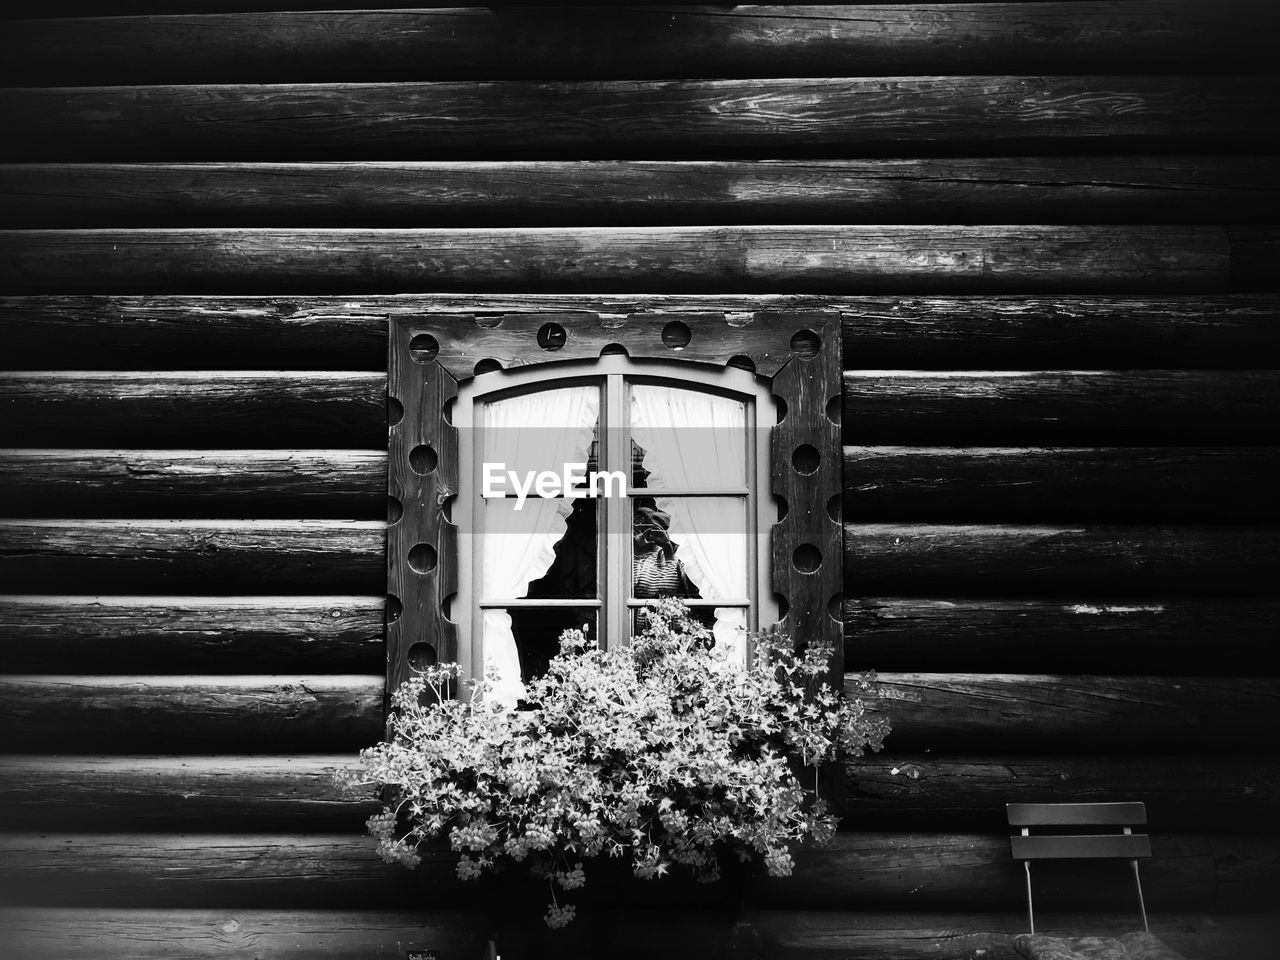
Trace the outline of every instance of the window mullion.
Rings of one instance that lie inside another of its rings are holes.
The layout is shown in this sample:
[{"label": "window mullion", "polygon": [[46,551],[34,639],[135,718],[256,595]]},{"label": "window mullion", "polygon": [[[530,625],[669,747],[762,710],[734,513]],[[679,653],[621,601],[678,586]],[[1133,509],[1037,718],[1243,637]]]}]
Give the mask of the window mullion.
[{"label": "window mullion", "polygon": [[[605,557],[606,571],[602,621],[606,645],[619,646],[629,633],[626,622],[629,612],[626,602],[630,595],[630,519],[628,509],[631,500],[625,498],[604,497],[604,530],[598,541]],[[605,381],[600,425],[605,455],[605,471],[623,470],[629,484],[631,478],[629,432],[626,428],[627,389],[624,377],[619,374],[608,374]]]}]

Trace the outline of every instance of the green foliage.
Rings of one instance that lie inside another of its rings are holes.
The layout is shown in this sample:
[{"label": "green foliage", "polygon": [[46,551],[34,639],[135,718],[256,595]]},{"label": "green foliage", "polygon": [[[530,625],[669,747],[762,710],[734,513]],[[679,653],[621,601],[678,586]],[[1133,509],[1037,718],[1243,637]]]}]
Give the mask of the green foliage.
[{"label": "green foliage", "polygon": [[[390,739],[362,752],[359,780],[386,788],[390,803],[367,823],[384,860],[417,866],[419,845],[443,837],[459,853],[458,876],[468,880],[517,862],[551,881],[552,901],[545,919],[552,928],[570,923],[575,907],[560,904],[555,890],[571,891],[585,884],[585,862],[601,856],[629,858],[635,877],[656,878],[683,867],[703,882],[717,879],[722,856],[761,860],[770,876],[790,875],[793,866],[788,844],[808,838],[825,843],[835,832],[836,820],[817,793],[818,767],[880,749],[888,722],[866,714],[862,700],[845,698],[824,680],[832,651],[811,647],[797,652],[785,636],[770,633],[757,638],[755,664],[747,670],[729,665],[713,648],[708,629],[690,618],[680,600],[651,603],[647,629],[627,647],[602,652],[579,631],[567,631],[547,672],[530,683],[521,709],[511,710],[484,698],[487,682],[470,683],[469,697],[451,698],[448,690],[461,679],[455,664],[432,666],[394,692]],[[860,689],[869,692],[875,677],[866,676]],[[807,768],[814,786],[801,782]]]}]

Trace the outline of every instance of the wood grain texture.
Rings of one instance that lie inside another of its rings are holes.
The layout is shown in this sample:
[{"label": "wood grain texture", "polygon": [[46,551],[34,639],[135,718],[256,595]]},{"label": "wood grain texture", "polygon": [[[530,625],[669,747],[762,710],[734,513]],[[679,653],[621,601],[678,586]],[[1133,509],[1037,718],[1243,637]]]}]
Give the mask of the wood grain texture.
[{"label": "wood grain texture", "polygon": [[[854,595],[982,595],[998,582],[1005,594],[1088,596],[1120,602],[1144,591],[1182,589],[1190,596],[1262,595],[1280,563],[1274,531],[1264,526],[1095,526],[891,524],[846,524],[844,542],[845,589]],[[13,520],[0,523],[0,569],[11,588],[47,593],[51,584],[88,576],[96,584],[129,584],[135,594],[145,583],[173,590],[209,588],[211,574],[220,592],[381,591],[385,523],[367,521]]]},{"label": "wood grain texture", "polygon": [[846,595],[937,595],[937,590],[953,591],[958,595],[984,595],[998,590],[1001,596],[1070,597],[1091,593],[1099,597],[1131,597],[1138,593],[1170,592],[1190,598],[1233,595],[1267,597],[1280,567],[1280,544],[1272,527],[1247,525],[1193,526],[846,524],[844,570]]},{"label": "wood grain texture", "polygon": [[1071,152],[1143,149],[1218,152],[1263,147],[1280,116],[1280,77],[1029,76],[860,77],[798,79],[537,82],[317,83],[8,88],[0,92],[0,115],[13,133],[0,148],[0,159],[11,161],[523,159],[571,157],[621,159],[700,157],[786,157],[830,151],[863,156],[921,150],[945,153]]},{"label": "wood grain texture", "polygon": [[12,520],[0,521],[0,578],[11,591],[54,593],[90,586],[103,592],[330,593],[348,591],[383,593],[384,523],[367,521],[179,520]]},{"label": "wood grain texture", "polygon": [[89,960],[168,960],[181,955],[222,960],[304,960],[320,953],[333,960],[367,960],[370,956],[404,954],[408,949],[436,950],[460,957],[482,956],[487,935],[482,929],[483,917],[461,910],[416,909],[351,911],[306,909],[284,910],[257,907],[231,910],[206,909],[174,910],[139,908],[0,908],[0,923],[8,933],[4,942],[13,960]]},{"label": "wood grain texture", "polygon": [[[1018,960],[1011,941],[1027,929],[1025,913],[998,915],[917,911],[894,914],[846,910],[839,912],[761,910],[752,912],[748,926],[751,947],[764,956],[824,960],[968,960],[978,957]],[[1277,924],[1272,918],[1262,916],[1177,914],[1151,915],[1151,931],[1165,944],[1185,956],[1213,960],[1235,960],[1243,956],[1264,955],[1276,936]],[[1039,900],[1037,915],[1055,936],[1119,936],[1133,931],[1134,920],[1126,914],[1101,913],[1062,915],[1049,900]]]},{"label": "wood grain texture", "polygon": [[[844,374],[844,436],[846,443],[881,445],[1199,444],[1276,445],[1275,412],[1280,392],[1280,375],[1273,371],[971,371],[951,372],[872,370]],[[203,440],[252,447],[281,442],[287,450],[307,441],[375,449],[385,441],[385,375],[341,372],[216,371],[188,372],[75,372],[0,373],[0,438],[10,447],[32,442],[47,446],[52,435],[68,446],[99,446],[105,440],[189,449],[193,427]]]},{"label": "wood grain texture", "polygon": [[385,374],[336,371],[145,371],[118,370],[107,372],[76,371],[0,373],[0,440],[7,446],[49,446],[54,439],[63,447],[100,447],[103,443],[189,449],[197,438],[203,447],[215,445],[250,448],[280,444],[284,449],[340,443],[349,448],[380,448],[385,441]]},{"label": "wood grain texture", "polygon": [[[1000,834],[943,834],[840,833],[828,848],[806,849],[796,854],[796,874],[790,878],[761,878],[755,891],[759,905],[839,908],[856,901],[866,909],[895,909],[909,902],[921,910],[1005,909],[1024,895],[1024,876],[1010,857],[1008,828]],[[1163,909],[1207,909],[1214,912],[1258,910],[1275,891],[1277,842],[1273,836],[1171,835],[1153,834],[1154,859],[1143,862],[1143,885],[1150,903],[1160,902]],[[1046,908],[1116,910],[1116,903],[1128,904],[1132,895],[1132,875],[1123,864],[1061,864],[1037,872],[1037,897]]]},{"label": "wood grain texture", "polygon": [[1280,362],[1280,311],[1274,298],[1256,295],[1173,297],[937,297],[851,298],[844,302],[846,367],[855,369],[1006,370],[1192,368],[1225,368],[1270,367]]},{"label": "wood grain texture", "polygon": [[[347,297],[253,297],[54,296],[0,298],[0,331],[14,347],[8,358],[10,365],[46,370],[68,367],[81,370],[262,370],[354,370],[385,373],[387,316],[419,309],[415,298],[391,296],[355,299]],[[369,434],[379,447],[385,440],[384,434]]]},{"label": "wood grain texture", "polygon": [[1113,447],[967,447],[860,446],[844,448],[844,516],[852,521],[981,521],[1252,522],[1280,520],[1280,505],[1274,493],[1280,485],[1280,448]]},{"label": "wood grain texture", "polygon": [[[304,835],[65,833],[55,835],[11,834],[0,837],[0,879],[9,882],[11,905],[109,906],[126,903],[181,907],[255,908],[268,899],[274,908],[335,906],[345,909],[421,906],[425,898],[440,908],[475,902],[485,885],[465,884],[453,878],[453,856],[433,856],[413,872],[379,861],[367,837],[313,833]],[[1018,901],[1023,877],[1010,858],[1008,834],[842,833],[827,847],[799,851],[795,876],[748,881],[745,907],[843,909],[855,901],[865,909],[1001,910]],[[1143,866],[1147,898],[1169,910],[1255,910],[1268,905],[1277,878],[1275,837],[1180,834],[1153,836],[1154,858]],[[1044,897],[1061,909],[1098,908],[1112,900],[1132,880],[1125,868],[1112,865],[1100,874],[1093,864],[1044,872]],[[724,885],[696,886],[670,878],[661,885],[630,880],[607,892],[590,882],[577,899],[586,905],[615,903],[620,896],[636,906],[726,906]],[[512,880],[502,890],[515,904],[522,896],[541,906],[546,884]]]},{"label": "wood grain texture", "polygon": [[256,597],[5,595],[0,596],[0,670],[11,673],[45,672],[70,668],[81,673],[273,673],[377,673],[384,665],[383,630],[384,596],[266,596]]},{"label": "wood grain texture", "polygon": [[7,228],[160,227],[374,227],[750,224],[775,223],[1244,223],[1280,220],[1279,159],[1274,157],[1170,156],[1125,157],[1059,156],[852,160],[730,161],[590,161],[100,164],[11,164],[0,170],[0,224]]},{"label": "wood grain texture", "polygon": [[[1244,669],[1259,675],[1271,672],[1269,652],[1280,629],[1280,601],[1200,600],[1154,595],[1137,596],[1121,600],[1082,595],[1067,600],[974,598],[860,597],[844,603],[845,656],[848,669],[990,671],[1048,673],[1224,675]],[[1210,645],[1215,656],[1205,656]]]},{"label": "wood grain texture", "polygon": [[394,413],[388,417],[388,468],[386,476],[387,502],[402,506],[404,514],[388,525],[386,541],[387,641],[386,679],[389,696],[418,669],[441,661],[462,663],[463,676],[483,675],[483,668],[472,671],[471,648],[460,649],[458,621],[445,616],[446,605],[458,591],[460,571],[459,526],[449,520],[446,503],[460,492],[459,430],[449,419],[445,407],[458,396],[458,381],[437,358],[424,358],[416,344],[423,335],[408,320],[391,324],[388,348],[388,405]]},{"label": "wood grain texture", "polygon": [[[1280,679],[1189,677],[1127,677],[1056,675],[881,673],[879,700],[870,704],[889,716],[894,728],[886,744],[895,751],[970,750],[980,744],[983,750],[1111,755],[1189,754],[1198,751],[1245,754],[1258,749],[1258,743],[1235,737],[1232,732],[1256,724],[1267,726],[1280,703]],[[856,695],[852,674],[846,679],[846,696]]]},{"label": "wood grain texture", "polygon": [[231,518],[282,517],[380,519],[385,515],[384,497],[386,454],[378,450],[273,450],[269,449],[207,450],[71,449],[0,449],[0,497],[5,500],[8,515],[82,516],[102,518],[135,516],[187,518]]},{"label": "wood grain texture", "polygon": [[[839,314],[834,311],[728,311],[709,308],[699,312],[634,312],[623,317],[592,311],[498,313],[494,314],[424,313],[411,317],[397,317],[392,321],[417,336],[432,336],[439,346],[434,360],[458,381],[472,377],[479,363],[491,359],[507,370],[538,364],[596,360],[607,349],[621,347],[632,359],[659,360],[724,366],[732,359],[752,368],[760,378],[772,378],[796,355],[790,341],[809,323],[839,327]],[[687,327],[691,339],[681,347],[673,347],[666,330],[674,320]],[[563,339],[553,348],[543,348],[540,335],[547,324],[554,324],[563,330]],[[838,377],[840,360],[837,328],[830,337],[835,353],[824,357],[834,364]]]},{"label": "wood grain texture", "polygon": [[[489,928],[482,912],[418,907],[389,910],[286,910],[259,908],[224,910],[61,908],[0,908],[0,923],[9,933],[8,947],[14,960],[165,960],[184,953],[219,960],[251,956],[263,960],[306,960],[319,949],[331,960],[365,960],[372,956],[432,949],[462,957],[482,955]],[[658,912],[600,906],[582,911],[566,931],[538,930],[536,918],[506,916],[497,931],[504,957],[518,944],[557,947],[579,957],[604,948],[609,956],[640,960],[669,951],[673,931],[686,946],[739,953],[818,960],[971,960],[975,956],[1013,960],[1012,938],[1025,930],[1025,914],[1003,913],[756,910],[745,916],[673,909]],[[1264,955],[1275,934],[1275,923],[1261,916],[1164,912],[1151,916],[1152,931],[1166,944],[1185,956],[1216,960]],[[1054,931],[1066,935],[1123,934],[1133,927],[1129,916],[1046,914]]]},{"label": "wood grain texture", "polygon": [[299,750],[354,751],[377,742],[381,735],[384,682],[383,675],[59,676],[10,675],[0,678],[0,729],[9,748],[60,751],[90,749],[131,754],[144,744],[158,752],[198,748],[233,752]]},{"label": "wood grain texture", "polygon": [[[770,393],[782,402],[781,422],[769,432],[772,493],[785,509],[769,532],[770,582],[780,609],[777,629],[808,642],[829,646],[833,653],[825,672],[827,682],[837,686],[843,674],[840,622],[831,614],[839,609],[842,584],[840,563],[842,528],[840,509],[841,462],[827,452],[838,446],[840,426],[831,411],[840,404],[840,325],[837,314],[780,314],[775,321],[783,330],[799,328],[812,336],[810,353],[799,351],[770,382]],[[834,787],[834,796],[840,796],[840,786]]]},{"label": "wood grain texture", "polygon": [[1011,801],[1059,803],[1145,802],[1150,815],[1150,830],[1158,832],[1195,831],[1212,822],[1227,830],[1265,832],[1280,793],[1280,764],[1271,756],[1212,758],[1194,756],[1158,757],[959,755],[940,756],[899,752],[889,748],[885,753],[852,763],[848,771],[849,805],[845,826],[857,829],[980,828],[997,832],[1005,826],[1005,804]]},{"label": "wood grain texture", "polygon": [[365,819],[380,808],[374,788],[344,784],[336,778],[356,765],[352,754],[280,756],[11,756],[0,758],[0,807],[9,829],[60,829],[73,820],[82,829],[94,827],[106,830],[142,828],[196,831],[215,829],[252,830],[363,830]]},{"label": "wood grain texture", "polygon": [[[889,716],[894,726],[889,743],[892,750],[1004,750],[1037,753],[1143,754],[1151,750],[1188,753],[1199,747],[1242,753],[1257,749],[1256,744],[1231,738],[1231,731],[1254,724],[1265,725],[1280,703],[1280,681],[1274,679],[968,674],[882,673],[879,696],[869,706]],[[376,742],[382,723],[383,676],[14,676],[0,680],[0,715],[8,742],[38,744],[42,750],[136,752],[140,743],[152,744],[155,751],[214,746],[230,753],[303,747],[314,750],[352,749]],[[847,694],[854,697],[856,675],[846,677]]]},{"label": "wood grain texture", "polygon": [[852,6],[748,6],[722,9],[625,7],[508,9],[465,8],[354,13],[346,11],[249,13],[18,21],[0,48],[6,80],[33,84],[282,81],[477,79],[622,79],[682,77],[778,77],[935,73],[1027,73],[1109,71],[1143,73],[1245,72],[1265,65],[1265,14],[1254,5],[1229,2],[1210,10],[1195,0],[1072,2]]},{"label": "wood grain texture", "polygon": [[[935,755],[889,750],[848,765],[846,829],[976,829],[999,832],[1006,827],[1004,805],[1012,796],[1026,802],[1095,802],[1127,800],[1147,802],[1154,832],[1194,831],[1211,822],[1229,832],[1267,832],[1280,794],[1280,763],[1268,756],[1210,758],[1191,756],[1163,757]],[[181,830],[358,830],[377,806],[372,788],[336,787],[333,775],[354,765],[351,754],[278,756],[11,756],[0,759],[0,813],[11,830],[61,829],[72,817],[79,828]]]},{"label": "wood grain texture", "polygon": [[1280,441],[1275,413],[1280,396],[1280,373],[1270,370],[1220,372],[1189,370],[1114,371],[1093,369],[1060,371],[913,371],[871,370],[846,372],[844,380],[844,437],[845,443],[887,445],[1135,445],[1158,444],[1195,445],[1273,445]]},{"label": "wood grain texture", "polygon": [[74,296],[0,297],[0,334],[6,338],[9,364],[42,370],[70,364],[77,369],[236,369],[240,368],[385,370],[387,322],[390,318],[452,313],[460,319],[538,313],[595,313],[604,324],[619,325],[657,315],[719,312],[740,321],[759,311],[841,310],[846,369],[1125,369],[1194,367],[1239,368],[1280,366],[1280,300],[1270,295],[1144,297],[1136,296],[852,296],[704,294],[699,295],[413,294],[407,295],[260,297],[186,296]]},{"label": "wood grain texture", "polygon": [[[0,234],[0,289],[12,293],[233,292],[237,293],[392,292],[468,290],[619,292],[1011,292],[1219,292],[1248,280],[1234,268],[1229,251],[1230,231],[1215,227],[1135,226],[750,226],[734,227],[407,229],[8,231]],[[1268,263],[1262,259],[1252,264],[1254,275],[1265,276]]]}]

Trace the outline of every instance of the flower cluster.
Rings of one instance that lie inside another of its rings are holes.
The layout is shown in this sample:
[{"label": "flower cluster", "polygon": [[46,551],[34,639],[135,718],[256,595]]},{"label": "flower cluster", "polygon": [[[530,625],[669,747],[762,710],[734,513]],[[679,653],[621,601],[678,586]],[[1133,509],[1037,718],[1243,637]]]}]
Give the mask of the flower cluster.
[{"label": "flower cluster", "polygon": [[[394,693],[390,739],[362,752],[358,780],[383,786],[389,805],[367,822],[384,860],[416,866],[419,845],[440,837],[460,854],[456,873],[464,880],[521,861],[552,885],[547,925],[563,926],[573,918],[574,907],[559,905],[557,892],[578,889],[586,882],[584,862],[603,856],[628,858],[635,877],[656,878],[682,867],[704,882],[715,880],[723,856],[762,861],[771,876],[792,873],[789,844],[809,837],[823,843],[835,833],[836,821],[817,792],[820,767],[878,749],[889,725],[825,682],[831,651],[814,646],[799,651],[779,633],[757,637],[754,663],[748,670],[730,666],[714,649],[709,633],[676,599],[653,602],[646,630],[627,647],[602,652],[579,631],[567,631],[545,675],[530,681],[521,709],[508,709],[485,697],[487,682],[471,683],[470,697],[450,698],[447,691],[460,679],[457,665],[436,665],[407,681]],[[867,676],[860,683],[866,693],[875,677]]]}]

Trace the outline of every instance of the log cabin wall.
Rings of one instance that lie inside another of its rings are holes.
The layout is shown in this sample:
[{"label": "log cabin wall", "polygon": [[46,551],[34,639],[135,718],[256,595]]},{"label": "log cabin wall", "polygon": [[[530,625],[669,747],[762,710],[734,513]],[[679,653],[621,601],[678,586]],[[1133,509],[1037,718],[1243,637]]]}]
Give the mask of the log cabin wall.
[{"label": "log cabin wall", "polygon": [[[598,886],[572,929],[551,935],[514,907],[503,915],[503,956],[1003,957],[1023,925],[1021,871],[1008,854],[1005,801],[1146,800],[1156,856],[1144,869],[1154,930],[1189,957],[1249,957],[1280,877],[1280,771],[1273,740],[1280,686],[1265,652],[1277,635],[1280,348],[1280,167],[1268,141],[1280,122],[1272,20],[1264,4],[1144,0],[813,6],[308,10],[308,4],[221,0],[87,4],[51,0],[3,28],[0,169],[0,410],[0,723],[4,955],[23,957],[397,957],[414,948],[477,957],[493,922],[483,889],[454,882],[444,861],[408,873],[377,861],[361,831],[372,798],[333,787],[329,774],[382,732],[386,322],[423,312],[595,311],[606,323],[655,312],[739,315],[784,308],[839,310],[844,320],[845,664],[879,669],[895,729],[885,753],[856,766],[845,827],[831,847],[802,853],[796,876],[723,891],[639,884],[620,902]],[[1135,924],[1125,879],[1103,871],[1046,879],[1041,904],[1064,930]]]}]

